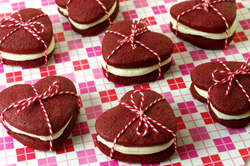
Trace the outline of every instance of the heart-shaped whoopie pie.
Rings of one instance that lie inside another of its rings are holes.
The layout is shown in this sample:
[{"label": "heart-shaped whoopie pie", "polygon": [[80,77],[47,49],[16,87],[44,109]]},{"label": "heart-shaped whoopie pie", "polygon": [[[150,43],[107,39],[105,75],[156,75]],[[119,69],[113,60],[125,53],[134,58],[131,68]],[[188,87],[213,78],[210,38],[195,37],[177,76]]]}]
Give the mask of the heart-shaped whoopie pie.
[{"label": "heart-shaped whoopie pie", "polygon": [[[59,13],[60,13],[68,18],[72,28],[75,32],[79,33],[85,36],[93,36],[98,34],[104,31],[111,23],[116,17],[119,11],[119,0],[55,0],[56,4],[57,4]],[[107,14],[107,13],[104,11],[107,10],[109,16],[109,20]],[[67,5],[68,3],[68,7],[67,9]]]},{"label": "heart-shaped whoopie pie", "polygon": [[[236,21],[236,2],[232,0],[221,1],[215,0],[209,0],[206,3],[205,0],[190,0],[182,2],[178,3],[172,6],[170,10],[171,17],[171,21],[170,25],[172,32],[180,38],[193,44],[194,45],[204,49],[222,49],[232,41],[235,32],[237,19]],[[226,31],[227,27],[224,19],[226,20],[229,28],[228,34],[226,36]],[[198,9],[192,10],[195,6],[200,5]],[[228,36],[228,39],[224,39]],[[208,6],[206,9],[206,4]],[[176,25],[178,21],[178,26]],[[218,12],[214,11],[217,10]]]},{"label": "heart-shaped whoopie pie", "polygon": [[[36,90],[38,95],[48,92],[48,96],[56,91],[56,86],[58,86],[58,92],[63,94],[57,94],[51,97],[45,99],[41,98],[40,99],[47,113],[48,119],[46,117],[43,109],[41,103],[37,100],[27,106],[22,110],[17,113],[15,112],[23,106],[15,107],[6,110],[3,114],[2,124],[4,125],[10,135],[24,145],[34,149],[45,150],[54,149],[62,145],[62,144],[67,138],[70,134],[76,122],[79,112],[78,102],[78,98],[75,94],[76,94],[76,89],[73,83],[68,79],[64,77],[58,76],[50,76],[40,80],[33,85]],[[13,103],[36,96],[35,90],[28,84],[18,84],[7,88],[0,92],[0,112],[2,112],[7,108],[14,104]],[[51,141],[50,138],[50,134],[54,134],[53,135],[52,147],[50,145]],[[47,121],[49,118],[52,133],[50,133],[50,128]],[[56,85],[52,87],[51,91],[48,90],[52,84]],[[73,92],[74,94],[68,94]]]},{"label": "heart-shaped whoopie pie", "polygon": [[[37,67],[46,64],[51,57],[53,53],[55,43],[53,35],[53,29],[52,24],[48,16],[38,9],[28,8],[27,9],[23,9],[16,12],[12,14],[10,18],[6,18],[0,21],[0,56],[2,56],[3,63],[7,65],[15,65],[25,67]],[[46,52],[48,57],[46,59]],[[45,47],[47,47],[47,51],[46,51]]]},{"label": "heart-shaped whoopie pie", "polygon": [[[234,78],[232,83],[227,95],[226,96],[226,92],[228,88],[229,82],[215,84],[215,82],[212,77],[212,73],[215,71],[214,76],[217,81],[220,81],[231,75],[225,73],[215,72],[216,70],[228,71],[223,65],[223,63],[227,66],[230,71],[235,72],[241,68],[244,62],[235,62],[231,61],[229,62],[210,62],[199,65],[192,70],[191,75],[192,84],[191,85],[191,92],[194,97],[198,100],[205,103],[209,97],[209,111],[212,118],[219,123],[225,126],[230,127],[242,127],[248,124],[250,119],[249,115],[250,113],[250,101],[247,96],[243,91],[241,87],[237,83]],[[247,74],[238,74],[234,76],[240,83],[247,94],[250,95],[250,77],[249,73]],[[250,69],[250,65],[244,70],[249,71]],[[208,91],[210,87],[210,92]]]},{"label": "heart-shaped whoopie pie", "polygon": [[[176,144],[176,138],[175,134],[177,131],[176,119],[173,111],[168,102],[159,94],[150,90],[133,90],[126,93],[121,99],[120,104],[106,111],[101,115],[100,115],[96,121],[95,127],[98,135],[96,139],[99,149],[106,155],[114,159],[127,162],[148,163],[152,163],[161,161],[169,157],[175,152]],[[148,129],[146,129],[144,122],[137,132],[137,129],[140,119],[139,117],[140,113],[144,120],[150,122],[152,126],[148,124]],[[143,104],[142,109],[140,109],[141,102]],[[150,107],[145,111],[143,110],[147,107]],[[115,147],[113,143],[116,138]],[[132,98],[136,106],[133,105]],[[144,111],[142,114],[140,110]],[[149,131],[146,134],[145,131]]]},{"label": "heart-shaped whoopie pie", "polygon": [[[152,32],[148,30],[146,26],[142,23],[137,21],[131,20],[126,20],[117,22],[111,26],[105,34],[102,44],[102,66],[104,74],[107,78],[110,81],[121,84],[133,84],[146,82],[155,80],[164,74],[171,67],[172,61],[173,43],[170,38],[160,33]],[[161,64],[161,70],[158,69]]]}]

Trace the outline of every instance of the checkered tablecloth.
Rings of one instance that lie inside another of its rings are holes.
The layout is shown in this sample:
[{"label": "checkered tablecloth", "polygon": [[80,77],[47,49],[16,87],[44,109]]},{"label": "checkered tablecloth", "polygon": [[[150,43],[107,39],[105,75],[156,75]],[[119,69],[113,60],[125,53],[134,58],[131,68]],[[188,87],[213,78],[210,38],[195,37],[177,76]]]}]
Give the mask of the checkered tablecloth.
[{"label": "checkered tablecloth", "polygon": [[59,14],[54,0],[0,0],[0,18],[4,18],[10,16],[12,12],[26,8],[38,8],[48,14],[53,24],[54,35],[56,40],[56,47],[53,55],[47,66],[32,69],[19,67],[0,65],[0,90],[15,84],[32,84],[44,77],[54,75],[59,75],[67,77],[73,81],[82,100],[83,105],[77,123],[72,132],[72,133],[63,146],[54,151],[50,152],[38,151],[25,147],[7,134],[4,128],[0,124],[0,165],[17,166],[75,166],[79,165],[100,166],[128,166],[133,165],[137,166],[142,165],[121,162],[112,160],[108,157],[102,154],[97,147],[95,141],[96,133],[94,125],[97,117],[105,111],[118,104],[117,99],[119,99],[128,91],[134,89],[150,89],[155,91],[166,97],[173,109],[176,116],[178,127],[177,137],[178,145],[177,152],[171,157],[163,162],[151,165],[172,165],[177,166],[200,165],[213,165],[217,166],[228,165],[244,165],[250,153],[250,126],[238,129],[231,129],[220,125],[212,120],[210,116],[206,105],[196,100],[191,96],[189,88],[191,83],[190,77],[190,73],[193,68],[198,65],[205,62],[215,61],[219,59],[224,61],[235,60],[243,61],[250,56],[250,0],[237,0],[237,23],[236,33],[232,42],[227,49],[213,51],[209,50],[203,50],[179,39],[172,34],[169,27],[170,17],[169,11],[172,5],[179,2],[181,0],[120,0],[120,11],[116,21],[127,19],[137,19],[147,17],[150,22],[149,28],[153,31],[163,33],[172,39],[175,46],[173,54],[173,64],[170,70],[166,73],[162,79],[153,82],[136,85],[123,86],[110,82],[103,76],[101,68],[101,45],[104,35],[104,33],[94,37],[85,37],[73,32],[67,19]]}]

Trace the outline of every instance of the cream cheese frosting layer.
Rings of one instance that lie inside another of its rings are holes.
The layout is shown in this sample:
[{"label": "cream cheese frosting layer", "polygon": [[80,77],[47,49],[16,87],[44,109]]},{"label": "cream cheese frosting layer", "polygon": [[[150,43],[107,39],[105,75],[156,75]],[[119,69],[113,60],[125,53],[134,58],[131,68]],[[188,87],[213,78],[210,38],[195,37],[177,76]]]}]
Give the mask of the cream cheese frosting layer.
[{"label": "cream cheese frosting layer", "polygon": [[[179,22],[178,23],[178,31],[182,33],[187,34],[193,35],[200,36],[211,39],[219,40],[221,39],[225,39],[226,35],[226,31],[222,33],[210,33],[197,30],[191,28]],[[235,31],[236,30],[236,26],[237,22],[236,19],[235,19],[232,25],[229,29],[228,33],[228,37],[231,37]],[[172,28],[176,30],[176,26],[177,22],[172,16],[170,21],[172,24]]]},{"label": "cream cheese frosting layer", "polygon": [[[168,148],[174,143],[174,139],[172,139],[172,140],[165,144],[155,146],[147,147],[126,147],[122,145],[116,144],[115,145],[114,150],[124,154],[139,155],[146,155],[156,153],[164,150]],[[96,139],[105,145],[110,148],[112,148],[113,144],[112,142],[109,142],[103,139],[102,137],[98,135]]]},{"label": "cream cheese frosting layer", "polygon": [[[106,65],[108,66],[108,72],[118,76],[128,77],[139,76],[147,74],[153,71],[158,69],[159,67],[159,65],[158,64],[147,67],[137,68],[124,69],[120,68],[116,68],[112,66],[108,65],[106,63],[103,58],[102,58],[101,62],[104,69],[106,70]],[[172,58],[172,56],[169,57],[169,58],[161,62],[161,66],[167,65],[167,64],[171,62]]]},{"label": "cream cheese frosting layer", "polygon": [[[14,61],[21,61],[32,60],[37,59],[41,57],[45,56],[45,51],[39,53],[31,54],[17,54],[6,52],[0,51],[1,54],[3,59],[6,59]],[[53,50],[55,46],[55,43],[54,36],[52,36],[52,40],[51,40],[50,44],[47,49],[47,54],[50,54]]]},{"label": "cream cheese frosting layer", "polygon": [[[227,115],[218,111],[217,109],[213,107],[213,106],[210,102],[210,106],[213,111],[219,119],[228,120],[237,120],[247,118],[250,116],[250,111],[244,113],[239,115]],[[208,91],[207,91],[200,89],[194,85],[194,87],[197,93],[201,96],[207,99],[208,97]]]},{"label": "cream cheese frosting layer", "polygon": [[[107,21],[108,16],[105,14],[103,17],[96,21],[92,23],[88,24],[80,24],[74,21],[69,17],[69,21],[73,24],[72,25],[78,29],[82,30],[87,29],[96,25],[105,21],[106,19]],[[109,16],[112,15],[115,10],[117,5],[117,1],[116,0],[112,7],[109,11],[108,14],[109,12]],[[64,15],[68,16],[68,13],[67,9],[62,8],[58,6],[58,8]]]},{"label": "cream cheese frosting layer", "polygon": [[[35,138],[37,138],[43,141],[50,141],[50,136],[42,136],[29,133],[25,132],[14,127],[7,122],[5,121],[4,123],[8,128],[9,129],[14,132],[20,134],[28,136]],[[54,140],[60,137],[63,133],[65,129],[68,125],[72,118],[72,116],[62,129],[55,133],[53,133],[53,140]]]},{"label": "cream cheese frosting layer", "polygon": [[201,96],[207,99],[208,97],[208,91],[207,91],[200,89],[194,85],[194,87],[197,93]]},{"label": "cream cheese frosting layer", "polygon": [[211,108],[218,118],[226,120],[238,120],[242,119],[247,118],[250,116],[250,111],[244,113],[239,115],[227,115],[220,112],[216,109],[215,109],[211,103],[210,102],[210,106]]}]

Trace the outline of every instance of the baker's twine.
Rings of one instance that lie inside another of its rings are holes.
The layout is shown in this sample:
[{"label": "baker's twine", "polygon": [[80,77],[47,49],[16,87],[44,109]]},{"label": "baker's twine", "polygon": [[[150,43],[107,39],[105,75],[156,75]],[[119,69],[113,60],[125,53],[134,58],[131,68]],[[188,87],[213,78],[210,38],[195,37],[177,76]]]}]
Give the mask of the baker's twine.
[{"label": "baker's twine", "polygon": [[151,31],[149,30],[148,30],[147,26],[142,27],[144,28],[141,28],[137,29],[137,26],[144,21],[146,25],[148,25],[149,24],[147,19],[146,18],[142,19],[141,19],[138,21],[133,20],[132,23],[131,34],[128,36],[125,35],[115,31],[107,30],[104,34],[109,33],[117,35],[122,37],[125,38],[117,41],[120,43],[109,55],[106,60],[106,76],[108,79],[108,61],[115,52],[119,49],[126,43],[131,43],[131,45],[132,49],[136,49],[136,43],[141,45],[144,48],[149,51],[157,57],[158,61],[158,67],[159,65],[158,72],[158,80],[161,76],[161,59],[159,55],[154,51],[139,41],[135,39],[135,37],[140,35],[146,32]]},{"label": "baker's twine", "polygon": [[[218,84],[228,83],[228,85],[227,89],[225,93],[225,95],[228,95],[230,90],[232,86],[232,81],[235,80],[237,84],[241,89],[243,93],[244,93],[247,98],[250,104],[250,98],[246,91],[242,85],[236,77],[237,75],[241,75],[250,74],[250,69],[247,69],[247,68],[250,64],[250,58],[248,58],[246,62],[245,62],[234,72],[231,71],[226,65],[226,64],[219,60],[220,64],[226,69],[226,71],[222,70],[217,70],[213,71],[212,75],[212,79],[213,79],[215,83],[208,89],[208,97],[207,104],[211,103],[210,102],[210,93],[212,88]],[[228,74],[228,76],[220,80],[217,80],[215,77],[215,73]]]},{"label": "baker's twine", "polygon": [[[36,95],[37,96],[27,98],[16,102],[12,104],[5,109],[3,111],[1,114],[1,119],[2,123],[7,130],[9,130],[8,129],[5,124],[5,120],[3,116],[6,111],[12,108],[18,107],[22,107],[16,111],[15,114],[17,114],[21,111],[22,111],[28,107],[34,102],[38,100],[41,106],[44,113],[49,130],[50,136],[50,151],[51,151],[53,146],[52,144],[53,138],[53,134],[51,124],[49,118],[45,109],[44,105],[41,100],[51,98],[55,96],[55,95],[59,95],[68,94],[73,95],[77,97],[77,105],[79,110],[82,106],[82,103],[80,98],[81,97],[77,95],[77,93],[69,91],[63,91],[59,92],[59,88],[58,81],[54,81],[50,86],[44,93],[39,95],[37,92],[37,91],[33,85],[32,86],[33,89]],[[55,90],[53,93],[52,90],[55,86]]]},{"label": "baker's twine", "polygon": [[[144,96],[143,92],[139,90],[134,90],[136,91],[133,91],[130,97],[133,107],[121,101],[119,101],[119,104],[124,106],[128,109],[136,114],[136,116],[121,130],[115,138],[113,142],[113,145],[110,152],[110,158],[113,158],[114,152],[114,148],[116,143],[119,138],[134,121],[138,118],[139,118],[139,123],[136,129],[136,132],[138,136],[145,136],[149,131],[149,127],[151,127],[156,134],[158,133],[157,129],[151,124],[153,123],[157,125],[166,130],[173,135],[174,139],[174,142],[175,152],[177,148],[177,141],[176,134],[171,130],[155,120],[143,113],[146,111],[153,105],[162,100],[167,100],[164,98],[160,98],[156,100],[151,103],[145,108],[143,109]],[[134,95],[135,93],[139,93],[141,96],[141,100],[139,108],[137,107],[135,102],[134,99]],[[139,131],[142,125],[143,123],[145,127],[144,133]]]},{"label": "baker's twine", "polygon": [[[108,11],[101,1],[100,0],[96,0],[97,3],[100,4],[104,11],[107,16],[107,18],[109,22],[110,25],[112,25],[112,22],[109,15]],[[67,1],[66,5],[67,11],[69,7],[69,5],[72,0],[68,0],[68,3]]]},{"label": "baker's twine", "polygon": [[[47,49],[48,47],[44,40],[39,36],[37,35],[43,33],[45,29],[44,25],[40,22],[31,22],[38,18],[45,16],[47,15],[45,14],[41,14],[34,17],[25,22],[23,22],[23,20],[19,12],[16,12],[18,16],[19,20],[12,18],[7,18],[0,20],[0,26],[2,28],[16,27],[15,29],[10,32],[0,40],[0,45],[2,44],[4,40],[10,36],[12,34],[18,30],[18,29],[23,28],[29,32],[31,34],[39,41],[44,45],[45,49],[45,65],[47,65],[48,56],[47,55]],[[14,23],[12,24],[5,25],[1,24],[2,21],[10,21]],[[40,31],[36,29],[35,25],[39,25],[42,29]],[[1,63],[3,63],[3,59],[1,55]]]},{"label": "baker's twine", "polygon": [[213,6],[213,4],[221,2],[233,2],[236,0],[217,0],[213,1],[207,0],[202,0],[203,3],[195,5],[194,7],[193,5],[193,8],[183,12],[177,16],[177,21],[176,28],[175,33],[176,31],[176,36],[178,36],[178,23],[180,19],[180,17],[192,11],[197,10],[203,10],[207,12],[208,12],[209,8],[208,10],[209,7],[213,9],[222,19],[224,22],[226,26],[226,30],[225,43],[225,48],[227,48],[228,44],[228,33],[229,27],[228,22],[224,16]]}]

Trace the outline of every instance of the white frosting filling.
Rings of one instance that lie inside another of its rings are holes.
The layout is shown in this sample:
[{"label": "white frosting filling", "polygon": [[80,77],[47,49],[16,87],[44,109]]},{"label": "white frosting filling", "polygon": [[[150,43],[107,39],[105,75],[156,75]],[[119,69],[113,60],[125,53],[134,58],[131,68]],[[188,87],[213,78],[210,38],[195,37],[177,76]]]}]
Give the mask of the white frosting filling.
[{"label": "white frosting filling", "polygon": [[[5,121],[4,123],[8,128],[9,129],[14,132],[20,134],[21,134],[35,138],[37,138],[43,141],[50,141],[50,136],[42,136],[29,133],[23,131],[16,128],[12,126],[7,122]],[[64,131],[65,129],[68,125],[72,118],[72,116],[67,123],[66,123],[64,127],[57,132],[55,133],[53,133],[53,140],[54,140],[60,137]]]},{"label": "white frosting filling", "polygon": [[57,6],[59,10],[60,11],[66,16],[68,16],[68,10],[64,8]]},{"label": "white frosting filling", "polygon": [[[115,75],[119,76],[128,77],[139,76],[147,74],[153,71],[158,69],[160,65],[156,64],[148,67],[134,68],[128,69],[116,68],[112,66],[108,65],[107,64],[108,68],[108,72],[109,72]],[[172,56],[169,57],[169,58],[164,61],[161,62],[161,66],[167,65],[167,64],[171,62],[172,58]],[[102,58],[101,62],[104,69],[106,70],[106,63],[103,58]]]},{"label": "white frosting filling", "polygon": [[[45,51],[39,53],[31,54],[17,54],[11,53],[0,51],[1,55],[2,53],[2,58],[5,59],[11,60],[14,61],[21,61],[32,60],[37,59],[41,57],[45,56]],[[51,40],[50,44],[47,49],[47,54],[49,54],[53,51],[55,44],[54,36],[52,36],[52,40]]]},{"label": "white frosting filling", "polygon": [[[210,106],[211,108],[218,118],[226,120],[237,120],[246,118],[250,116],[250,111],[244,113],[239,115],[227,115],[218,111],[216,108],[215,109],[211,103],[210,102]],[[194,85],[194,87],[197,93],[201,96],[207,99],[208,97],[208,91],[203,90],[198,88]]]},{"label": "white frosting filling", "polygon": [[207,91],[200,89],[194,85],[194,87],[197,93],[201,96],[207,99],[208,97],[208,91]]},{"label": "white frosting filling", "polygon": [[[210,33],[197,30],[191,28],[179,22],[178,23],[178,31],[182,33],[187,34],[193,35],[200,36],[211,39],[219,40],[221,39],[225,39],[226,33],[226,31],[222,33]],[[228,37],[231,37],[235,31],[236,29],[236,25],[237,23],[236,18],[234,22],[232,25],[229,29],[228,33]],[[176,26],[177,22],[172,16],[170,21],[172,24],[172,28],[176,30]]]},{"label": "white frosting filling", "polygon": [[[168,148],[174,143],[174,139],[172,139],[172,140],[165,144],[161,145],[154,146],[148,147],[126,147],[122,145],[116,144],[115,145],[114,150],[124,154],[139,155],[144,155],[156,153],[164,150]],[[110,148],[112,148],[113,144],[112,142],[108,142],[98,135],[96,139],[105,145]]]},{"label": "white frosting filling", "polygon": [[211,103],[210,102],[210,106],[213,111],[217,116],[218,118],[226,120],[237,120],[247,118],[249,117],[250,111],[244,113],[239,115],[227,115],[220,112],[216,109],[215,109]]},{"label": "white frosting filling", "polygon": [[[108,16],[105,14],[102,18],[92,23],[88,24],[80,24],[74,21],[69,17],[69,20],[74,26],[75,27],[78,29],[82,30],[87,29],[96,25],[105,21],[106,19],[107,21]],[[117,1],[116,0],[112,7],[109,11],[108,14],[109,12],[109,16],[112,15],[115,10],[117,5]],[[64,15],[68,16],[68,12],[67,9],[62,8],[58,6],[58,8]]]}]

